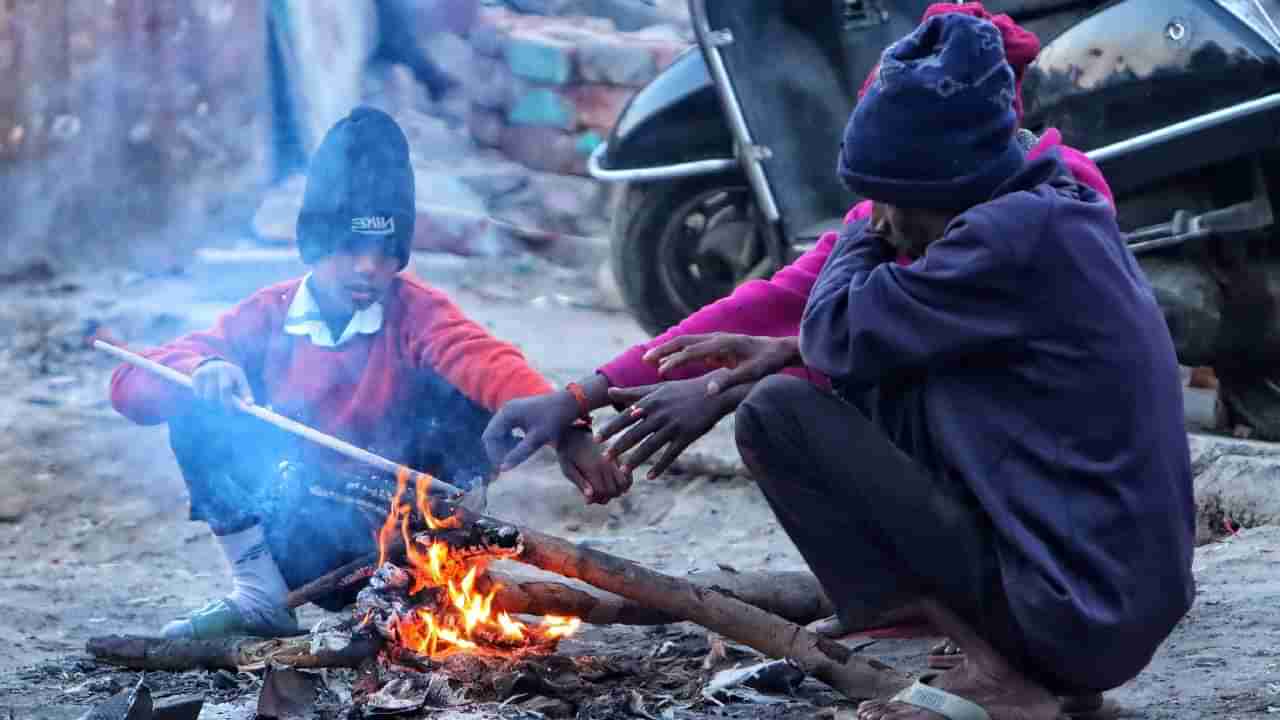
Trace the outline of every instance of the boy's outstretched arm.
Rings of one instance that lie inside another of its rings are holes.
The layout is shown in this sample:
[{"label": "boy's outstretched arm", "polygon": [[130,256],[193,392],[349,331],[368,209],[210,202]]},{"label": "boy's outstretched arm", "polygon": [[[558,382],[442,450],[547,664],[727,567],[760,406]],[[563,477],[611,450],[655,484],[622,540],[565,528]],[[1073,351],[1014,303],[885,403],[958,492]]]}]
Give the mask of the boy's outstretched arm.
[{"label": "boy's outstretched arm", "polygon": [[[214,360],[229,362],[251,376],[260,358],[259,346],[266,336],[268,320],[265,307],[258,294],[247,299],[219,317],[212,328],[189,334],[164,345],[139,351],[141,355],[187,375],[192,375],[202,365]],[[192,392],[128,364],[122,364],[113,373],[110,386],[110,397],[114,409],[135,423],[149,425],[162,423],[183,412],[193,399]]]},{"label": "boy's outstretched arm", "polygon": [[416,303],[406,325],[410,350],[415,364],[432,369],[471,400],[492,413],[510,400],[552,392],[552,387],[543,376],[529,365],[525,357],[515,346],[497,339],[481,326],[468,318],[447,296],[437,290],[419,285],[418,290],[426,293],[425,302]]}]

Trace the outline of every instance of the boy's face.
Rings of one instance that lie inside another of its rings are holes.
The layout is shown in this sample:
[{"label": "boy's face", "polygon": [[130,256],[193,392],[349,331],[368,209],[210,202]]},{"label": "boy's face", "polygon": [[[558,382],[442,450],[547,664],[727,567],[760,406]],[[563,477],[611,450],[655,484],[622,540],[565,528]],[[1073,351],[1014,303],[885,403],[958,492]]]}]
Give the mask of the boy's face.
[{"label": "boy's face", "polygon": [[393,238],[369,237],[352,237],[339,244],[333,253],[321,259],[312,266],[313,288],[324,297],[326,306],[347,315],[368,308],[383,298],[400,268],[400,261]]}]

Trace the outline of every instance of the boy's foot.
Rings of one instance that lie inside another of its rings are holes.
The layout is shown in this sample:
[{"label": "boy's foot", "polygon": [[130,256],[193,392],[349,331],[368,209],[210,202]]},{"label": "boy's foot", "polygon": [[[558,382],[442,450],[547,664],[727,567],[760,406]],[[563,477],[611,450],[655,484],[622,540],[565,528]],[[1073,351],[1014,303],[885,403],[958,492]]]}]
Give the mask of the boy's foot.
[{"label": "boy's foot", "polygon": [[208,639],[239,635],[266,637],[287,637],[301,634],[295,611],[283,606],[267,608],[255,608],[243,611],[229,599],[222,599],[213,602],[194,612],[188,617],[170,622],[161,630],[164,638],[177,639],[181,638]]}]

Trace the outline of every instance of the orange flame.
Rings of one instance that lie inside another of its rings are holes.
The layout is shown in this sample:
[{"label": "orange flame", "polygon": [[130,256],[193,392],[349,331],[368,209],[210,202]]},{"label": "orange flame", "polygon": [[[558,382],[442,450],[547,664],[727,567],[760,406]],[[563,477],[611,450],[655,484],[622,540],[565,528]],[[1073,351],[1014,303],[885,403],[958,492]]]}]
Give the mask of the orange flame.
[{"label": "orange flame", "polygon": [[437,518],[432,514],[429,500],[430,476],[401,468],[397,473],[397,488],[387,517],[378,533],[379,567],[390,556],[390,547],[398,532],[404,543],[408,567],[412,580],[409,592],[411,596],[426,590],[437,589],[438,605],[434,610],[419,606],[409,617],[401,617],[396,626],[399,644],[417,653],[438,659],[457,652],[502,653],[551,644],[576,632],[581,622],[577,618],[546,616],[541,624],[532,628],[502,612],[493,613],[493,599],[502,586],[494,582],[486,594],[476,589],[484,584],[485,563],[482,558],[456,558],[447,543],[436,541],[427,546],[425,553],[411,535],[410,524],[413,507],[404,501],[410,477],[415,474],[415,508],[431,530],[455,528],[461,524],[458,517]]}]

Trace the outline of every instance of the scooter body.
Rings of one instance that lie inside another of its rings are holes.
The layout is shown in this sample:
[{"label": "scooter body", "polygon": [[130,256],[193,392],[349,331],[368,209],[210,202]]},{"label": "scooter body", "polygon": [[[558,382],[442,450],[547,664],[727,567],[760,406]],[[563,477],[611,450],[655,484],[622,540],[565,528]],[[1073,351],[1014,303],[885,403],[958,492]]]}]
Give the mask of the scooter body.
[{"label": "scooter body", "polygon": [[[1040,37],[1043,49],[1023,79],[1024,125],[1035,133],[1052,127],[1098,163],[1117,196],[1118,221],[1157,293],[1184,365],[1215,365],[1234,413],[1280,437],[1280,390],[1258,393],[1280,359],[1280,273],[1272,204],[1280,155],[1280,0],[984,0],[987,11],[1007,14]],[[591,157],[590,170],[597,179],[626,184],[612,237],[614,271],[630,308],[644,327],[656,334],[747,280],[765,277],[809,247],[822,231],[838,227],[846,210],[859,199],[840,186],[833,167],[839,139],[860,87],[884,48],[916,26],[929,0],[688,0],[698,44],[634,97],[611,134]]]}]

